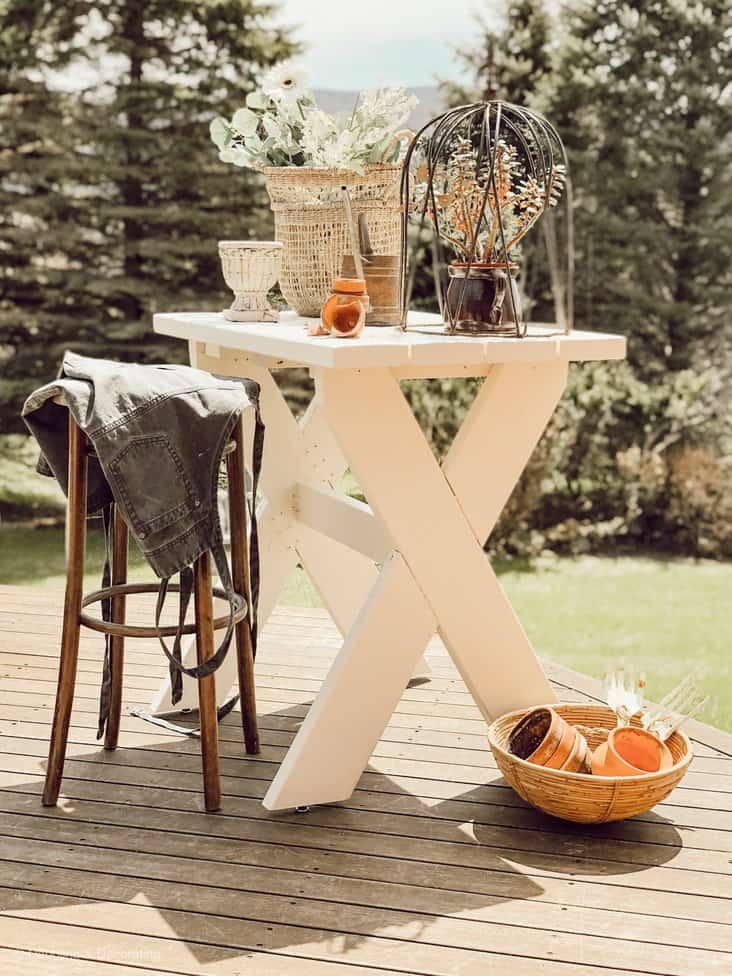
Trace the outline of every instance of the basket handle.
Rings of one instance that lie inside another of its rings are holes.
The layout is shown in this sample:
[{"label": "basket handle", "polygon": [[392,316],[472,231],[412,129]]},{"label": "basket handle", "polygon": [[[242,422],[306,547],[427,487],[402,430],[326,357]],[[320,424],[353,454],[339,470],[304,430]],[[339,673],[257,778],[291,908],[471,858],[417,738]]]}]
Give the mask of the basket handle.
[{"label": "basket handle", "polygon": [[405,142],[404,151],[407,149],[416,136],[416,134],[413,130],[406,128],[395,133],[388,147],[387,152],[384,153],[384,158],[389,159],[399,147],[399,144],[403,141]]}]

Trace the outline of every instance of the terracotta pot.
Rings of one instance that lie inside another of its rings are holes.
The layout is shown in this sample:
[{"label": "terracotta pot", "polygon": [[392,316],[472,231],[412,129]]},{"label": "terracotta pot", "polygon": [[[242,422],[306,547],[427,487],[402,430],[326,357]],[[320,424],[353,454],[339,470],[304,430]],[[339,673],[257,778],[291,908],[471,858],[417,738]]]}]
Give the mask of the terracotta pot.
[{"label": "terracotta pot", "polygon": [[458,332],[483,335],[516,335],[521,316],[520,294],[514,276],[517,267],[491,263],[477,263],[470,265],[454,261],[448,269],[450,279],[445,299],[447,320]]},{"label": "terracotta pot", "polygon": [[541,707],[531,711],[519,721],[511,733],[508,742],[509,751],[523,759],[536,765],[576,772],[588,772],[590,767],[589,761],[590,753],[586,741],[576,728],[564,720],[553,708]]},{"label": "terracotta pot", "polygon": [[631,776],[668,770],[673,764],[673,758],[667,746],[651,733],[641,728],[621,726],[611,730],[608,735],[608,739],[594,750],[592,757],[592,771],[594,775],[605,776]]},{"label": "terracotta pot", "polygon": [[[562,736],[556,749],[552,754],[542,765],[548,768],[558,769],[563,768],[564,764],[570,756],[574,747],[577,733],[574,727],[562,720],[563,724]],[[529,761],[534,761],[530,756]]]},{"label": "terracotta pot", "polygon": [[574,740],[569,755],[559,768],[564,771],[571,772],[590,773],[592,752],[584,736],[571,726],[575,732]]},{"label": "terracotta pot", "polygon": [[331,336],[342,338],[357,338],[364,329],[366,313],[369,307],[369,298],[366,292],[366,284],[364,280],[343,278],[334,280],[332,290],[333,294],[327,300],[321,309],[321,324]]}]

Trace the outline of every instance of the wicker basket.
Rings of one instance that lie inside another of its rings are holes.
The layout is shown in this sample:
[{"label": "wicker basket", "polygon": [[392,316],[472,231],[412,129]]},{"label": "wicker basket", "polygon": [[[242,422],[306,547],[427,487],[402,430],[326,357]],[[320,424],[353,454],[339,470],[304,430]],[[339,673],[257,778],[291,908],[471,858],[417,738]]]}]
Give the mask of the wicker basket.
[{"label": "wicker basket", "polygon": [[284,245],[279,287],[286,301],[301,315],[318,316],[323,303],[330,293],[333,279],[340,275],[343,255],[351,252],[341,187],[347,185],[355,220],[364,212],[367,216],[370,237],[375,253],[399,255],[400,251],[400,194],[401,164],[366,165],[364,174],[344,171],[303,167],[267,167],[263,170],[275,220],[275,239]]},{"label": "wicker basket", "polygon": [[[545,768],[520,759],[508,752],[508,737],[515,724],[526,714],[527,710],[518,710],[502,716],[491,725],[488,733],[490,746],[502,775],[521,797],[539,810],[565,820],[581,823],[602,823],[624,819],[649,810],[664,799],[682,779],[694,755],[689,740],[682,732],[676,732],[666,741],[675,762],[670,769],[660,772],[624,777],[600,777]],[[587,704],[563,704],[552,706],[565,720],[579,728],[593,750],[607,738],[608,732],[617,725],[616,715],[608,706]]]}]

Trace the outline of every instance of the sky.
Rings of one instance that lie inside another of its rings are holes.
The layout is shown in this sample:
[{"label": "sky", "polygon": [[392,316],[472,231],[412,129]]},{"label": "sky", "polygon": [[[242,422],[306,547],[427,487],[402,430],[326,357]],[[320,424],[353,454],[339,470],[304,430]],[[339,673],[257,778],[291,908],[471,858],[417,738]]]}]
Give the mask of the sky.
[{"label": "sky", "polygon": [[419,86],[435,84],[437,78],[457,78],[460,71],[455,61],[454,48],[463,44],[469,46],[477,33],[476,18],[481,11],[495,23],[503,6],[502,0],[280,0],[278,22],[296,27],[294,35],[307,46],[303,59],[309,68],[313,87],[350,90],[373,86],[377,84]]}]

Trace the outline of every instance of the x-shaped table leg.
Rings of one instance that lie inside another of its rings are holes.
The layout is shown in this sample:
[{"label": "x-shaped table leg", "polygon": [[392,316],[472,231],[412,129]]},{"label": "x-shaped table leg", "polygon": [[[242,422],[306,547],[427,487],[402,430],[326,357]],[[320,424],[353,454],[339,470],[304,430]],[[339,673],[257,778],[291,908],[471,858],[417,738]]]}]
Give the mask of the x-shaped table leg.
[{"label": "x-shaped table leg", "polygon": [[[295,488],[299,485],[334,493],[347,465],[341,450],[326,420],[321,396],[318,392],[300,421],[294,418],[270,371],[271,363],[231,352],[222,358],[208,354],[199,347],[191,350],[191,363],[219,375],[246,376],[259,382],[261,389],[261,408],[266,427],[264,461],[260,485],[265,504],[260,514],[260,549],[261,555],[260,628],[268,619],[287,580],[299,561],[306,569],[342,634],[349,632],[363,603],[378,578],[378,571],[372,559],[311,529],[297,519]],[[182,699],[174,706],[171,701],[170,684],[166,679],[151,703],[152,714],[165,714],[178,709],[197,708],[198,701],[195,681],[184,679]],[[228,655],[216,676],[217,699],[221,705],[236,682],[236,659],[233,653]],[[183,648],[184,662],[191,663],[195,654],[195,644],[192,638]],[[425,661],[417,669],[419,674],[430,673]]]},{"label": "x-shaped table leg", "polygon": [[554,700],[554,694],[482,548],[562,394],[567,378],[566,362],[539,365],[505,364],[492,368],[442,468],[437,463],[399,388],[398,377],[387,369],[323,370],[316,379],[328,422],[372,508],[393,540],[394,549],[263,800],[269,810],[343,800],[350,796],[398,702],[407,681],[432,634],[437,628],[475,701],[487,720],[510,709]]}]

